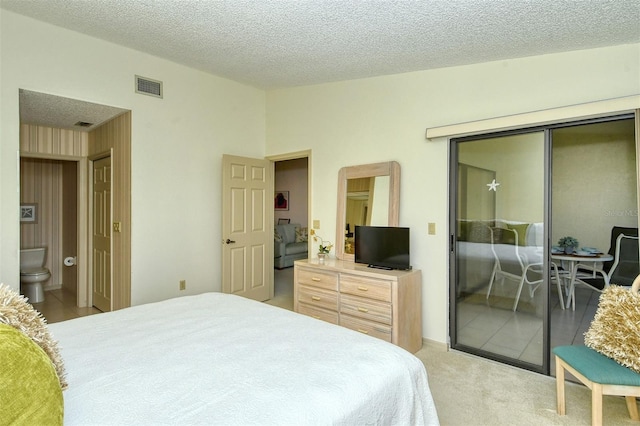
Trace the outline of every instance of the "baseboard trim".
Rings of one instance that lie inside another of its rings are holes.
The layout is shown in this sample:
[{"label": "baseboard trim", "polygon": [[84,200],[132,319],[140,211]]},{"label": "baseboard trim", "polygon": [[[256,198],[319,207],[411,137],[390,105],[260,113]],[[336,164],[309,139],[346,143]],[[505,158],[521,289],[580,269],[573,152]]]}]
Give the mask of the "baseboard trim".
[{"label": "baseboard trim", "polygon": [[450,350],[448,349],[450,349],[448,344],[429,339],[423,337],[422,341],[423,343],[423,347],[428,346],[429,348],[445,352]]}]

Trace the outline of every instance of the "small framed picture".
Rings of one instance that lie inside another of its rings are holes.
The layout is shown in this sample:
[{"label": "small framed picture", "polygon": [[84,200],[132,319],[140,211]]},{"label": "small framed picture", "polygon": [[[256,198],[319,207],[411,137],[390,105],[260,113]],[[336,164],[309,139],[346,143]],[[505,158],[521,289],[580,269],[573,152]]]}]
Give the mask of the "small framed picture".
[{"label": "small framed picture", "polygon": [[277,210],[289,210],[289,191],[277,191],[275,192],[274,203],[274,209]]},{"label": "small framed picture", "polygon": [[33,203],[27,204],[20,204],[20,223],[37,223],[37,204]]}]

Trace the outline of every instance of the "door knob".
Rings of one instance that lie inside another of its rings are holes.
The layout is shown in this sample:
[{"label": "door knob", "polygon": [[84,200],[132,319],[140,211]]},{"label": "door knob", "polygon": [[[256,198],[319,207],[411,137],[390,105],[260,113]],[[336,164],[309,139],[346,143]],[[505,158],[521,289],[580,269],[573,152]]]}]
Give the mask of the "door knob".
[{"label": "door knob", "polygon": [[226,244],[231,244],[236,242],[234,241],[229,239],[225,239],[227,240],[223,242]]}]

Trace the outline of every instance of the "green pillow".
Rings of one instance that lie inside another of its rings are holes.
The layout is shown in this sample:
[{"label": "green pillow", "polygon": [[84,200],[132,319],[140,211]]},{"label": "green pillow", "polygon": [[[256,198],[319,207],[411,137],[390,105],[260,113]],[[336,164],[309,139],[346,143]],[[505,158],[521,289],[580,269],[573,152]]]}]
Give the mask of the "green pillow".
[{"label": "green pillow", "polygon": [[497,227],[491,228],[493,239],[493,244],[503,244],[516,245],[515,234],[513,230]]},{"label": "green pillow", "polygon": [[485,224],[480,222],[472,222],[468,229],[467,239],[469,242],[486,243],[491,243],[491,228]]},{"label": "green pillow", "polygon": [[64,405],[61,386],[55,369],[48,355],[35,343],[21,332],[13,327],[5,324],[0,324],[0,424],[62,425]]},{"label": "green pillow", "polygon": [[19,294],[10,287],[0,283],[0,323],[9,325],[20,331],[42,348],[49,357],[55,368],[63,391],[67,387],[64,363],[60,355],[57,343],[53,338],[47,327],[46,321],[38,311],[29,303],[25,297]]},{"label": "green pillow", "polygon": [[460,220],[457,221],[458,227],[458,241],[467,241],[472,222]]},{"label": "green pillow", "polygon": [[526,223],[524,224],[506,224],[508,229],[517,231],[518,236],[517,246],[526,246],[526,234],[527,230],[530,225],[531,224]]}]

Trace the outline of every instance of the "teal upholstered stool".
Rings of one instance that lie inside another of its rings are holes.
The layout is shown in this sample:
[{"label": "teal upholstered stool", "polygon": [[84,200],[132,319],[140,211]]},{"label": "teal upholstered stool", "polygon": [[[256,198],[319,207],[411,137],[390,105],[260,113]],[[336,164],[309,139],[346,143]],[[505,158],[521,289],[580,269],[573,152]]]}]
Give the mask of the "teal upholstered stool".
[{"label": "teal upholstered stool", "polygon": [[630,416],[633,420],[640,420],[636,403],[636,397],[640,397],[640,375],[632,370],[619,364],[615,361],[585,346],[560,346],[553,349],[556,359],[557,411],[559,415],[565,415],[565,370],[568,371],[592,391],[592,425],[602,425],[603,414],[602,409],[602,399],[603,395],[625,396]]}]

